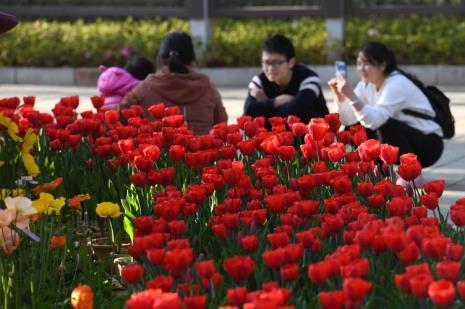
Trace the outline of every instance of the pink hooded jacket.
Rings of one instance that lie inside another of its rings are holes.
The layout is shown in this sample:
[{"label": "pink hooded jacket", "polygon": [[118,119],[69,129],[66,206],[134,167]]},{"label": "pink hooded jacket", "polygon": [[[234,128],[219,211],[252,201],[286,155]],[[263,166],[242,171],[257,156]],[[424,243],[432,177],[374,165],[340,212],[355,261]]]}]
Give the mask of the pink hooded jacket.
[{"label": "pink hooded jacket", "polygon": [[105,101],[102,110],[113,110],[117,109],[126,94],[141,82],[129,73],[122,68],[116,67],[112,67],[108,68],[104,66],[100,66],[99,69],[101,73],[98,79],[97,86],[98,90],[101,95],[105,96]]}]

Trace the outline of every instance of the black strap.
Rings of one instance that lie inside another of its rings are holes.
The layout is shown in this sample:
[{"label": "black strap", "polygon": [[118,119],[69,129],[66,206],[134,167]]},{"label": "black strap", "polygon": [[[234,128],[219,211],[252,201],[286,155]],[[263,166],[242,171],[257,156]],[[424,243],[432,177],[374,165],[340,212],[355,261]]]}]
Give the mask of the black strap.
[{"label": "black strap", "polygon": [[407,109],[402,109],[402,112],[409,115],[424,119],[430,120],[434,120],[435,118],[431,116],[427,115],[424,114],[419,112]]}]

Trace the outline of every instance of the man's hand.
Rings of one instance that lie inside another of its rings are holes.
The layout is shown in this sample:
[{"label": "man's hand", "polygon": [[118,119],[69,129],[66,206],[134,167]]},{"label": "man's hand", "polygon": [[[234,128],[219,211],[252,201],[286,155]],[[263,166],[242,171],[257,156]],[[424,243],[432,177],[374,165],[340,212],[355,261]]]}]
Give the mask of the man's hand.
[{"label": "man's hand", "polygon": [[294,96],[291,95],[287,95],[283,94],[276,97],[273,104],[274,107],[277,108],[287,103],[288,103],[294,99]]},{"label": "man's hand", "polygon": [[263,90],[258,88],[252,88],[254,89],[250,89],[250,95],[260,101],[268,99],[268,98]]}]

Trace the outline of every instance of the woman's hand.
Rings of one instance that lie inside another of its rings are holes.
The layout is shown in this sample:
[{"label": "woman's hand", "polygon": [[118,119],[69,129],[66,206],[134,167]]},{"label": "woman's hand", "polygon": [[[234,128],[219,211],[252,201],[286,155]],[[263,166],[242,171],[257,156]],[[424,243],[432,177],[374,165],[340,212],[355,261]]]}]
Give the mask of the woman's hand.
[{"label": "woman's hand", "polygon": [[346,98],[343,93],[340,92],[337,85],[338,85],[338,79],[336,78],[332,78],[332,79],[328,81],[328,85],[330,88],[335,97],[336,101],[340,103],[346,100]]},{"label": "woman's hand", "polygon": [[346,78],[341,76],[335,79],[336,83],[336,87],[339,94],[340,92],[343,96],[351,101],[358,99],[353,90],[353,87],[351,83]]}]

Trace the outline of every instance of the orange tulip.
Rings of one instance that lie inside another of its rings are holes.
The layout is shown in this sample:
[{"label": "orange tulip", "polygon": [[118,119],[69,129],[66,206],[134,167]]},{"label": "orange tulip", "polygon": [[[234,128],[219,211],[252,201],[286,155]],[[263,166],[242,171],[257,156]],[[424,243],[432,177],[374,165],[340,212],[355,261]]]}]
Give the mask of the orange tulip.
[{"label": "orange tulip", "polygon": [[40,184],[33,188],[32,191],[37,194],[41,193],[42,192],[49,192],[54,190],[55,189],[62,183],[63,179],[62,177],[59,177],[54,180],[48,183]]},{"label": "orange tulip", "polygon": [[66,240],[65,235],[53,235],[50,242],[51,248],[55,248],[64,247],[66,243]]},{"label": "orange tulip", "polygon": [[93,307],[93,299],[94,295],[92,289],[92,288],[87,285],[84,285],[80,284],[72,291],[71,298],[71,305],[72,305],[74,309],[92,309]]}]

